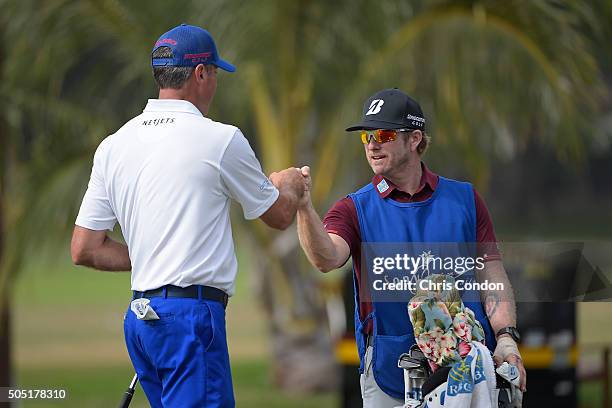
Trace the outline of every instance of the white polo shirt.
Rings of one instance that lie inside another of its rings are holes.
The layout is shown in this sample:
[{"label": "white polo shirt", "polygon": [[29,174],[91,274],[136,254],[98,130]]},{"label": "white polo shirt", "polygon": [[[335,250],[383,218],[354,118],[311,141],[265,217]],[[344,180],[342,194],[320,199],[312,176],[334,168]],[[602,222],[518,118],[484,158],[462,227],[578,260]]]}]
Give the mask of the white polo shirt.
[{"label": "white polo shirt", "polygon": [[248,142],[238,128],[206,119],[192,103],[183,100],[151,99],[142,114],[128,122],[114,134],[102,141],[95,154],[90,181],[75,224],[93,230],[111,230],[118,221],[128,246],[132,267],[131,284],[132,290],[144,291],[170,284],[183,287],[194,284],[214,286],[225,291],[231,296],[234,292],[237,267],[229,215],[230,198],[240,202],[246,219],[259,218],[278,198],[279,192],[262,172],[261,166]]}]

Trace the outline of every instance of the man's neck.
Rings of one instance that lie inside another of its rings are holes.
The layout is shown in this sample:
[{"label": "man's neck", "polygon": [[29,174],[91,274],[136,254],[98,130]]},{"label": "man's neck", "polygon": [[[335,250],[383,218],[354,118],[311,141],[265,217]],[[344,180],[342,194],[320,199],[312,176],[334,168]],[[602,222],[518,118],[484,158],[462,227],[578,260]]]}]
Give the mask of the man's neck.
[{"label": "man's neck", "polygon": [[422,171],[421,162],[422,161],[418,160],[407,164],[398,175],[394,175],[388,178],[392,183],[396,185],[398,189],[406,193],[413,195],[417,191],[420,186],[422,175]]},{"label": "man's neck", "polygon": [[168,88],[164,89],[160,89],[158,99],[166,99],[185,100],[191,103],[199,109],[202,115],[206,116],[208,111],[208,107],[198,105],[198,101],[196,99],[192,94],[188,92],[183,89],[177,89]]}]

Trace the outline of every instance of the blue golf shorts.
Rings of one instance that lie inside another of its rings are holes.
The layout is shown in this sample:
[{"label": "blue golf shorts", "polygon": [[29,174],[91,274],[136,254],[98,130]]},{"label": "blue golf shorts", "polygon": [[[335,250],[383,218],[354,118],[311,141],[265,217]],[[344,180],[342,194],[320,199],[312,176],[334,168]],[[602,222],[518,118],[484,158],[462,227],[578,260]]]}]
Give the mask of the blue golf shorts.
[{"label": "blue golf shorts", "polygon": [[225,317],[225,309],[221,303],[203,299],[154,297],[149,301],[160,320],[138,320],[129,307],[124,322],[124,332],[128,352],[142,387],[152,408],[179,407],[183,408],[198,407],[223,408],[235,406],[226,336]]}]

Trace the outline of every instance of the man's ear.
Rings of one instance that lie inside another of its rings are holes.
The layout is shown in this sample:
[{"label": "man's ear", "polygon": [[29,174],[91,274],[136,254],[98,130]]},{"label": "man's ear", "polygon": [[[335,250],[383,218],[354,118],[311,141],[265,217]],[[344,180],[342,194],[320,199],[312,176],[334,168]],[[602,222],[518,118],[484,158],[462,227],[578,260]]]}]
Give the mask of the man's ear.
[{"label": "man's ear", "polygon": [[207,74],[205,70],[205,65],[201,64],[200,64],[195,67],[194,73],[196,77],[196,79],[200,79],[201,80],[205,78],[203,77]]},{"label": "man's ear", "polygon": [[410,151],[417,151],[417,149],[420,143],[423,138],[423,134],[421,130],[415,130],[410,133],[408,138],[410,145]]}]

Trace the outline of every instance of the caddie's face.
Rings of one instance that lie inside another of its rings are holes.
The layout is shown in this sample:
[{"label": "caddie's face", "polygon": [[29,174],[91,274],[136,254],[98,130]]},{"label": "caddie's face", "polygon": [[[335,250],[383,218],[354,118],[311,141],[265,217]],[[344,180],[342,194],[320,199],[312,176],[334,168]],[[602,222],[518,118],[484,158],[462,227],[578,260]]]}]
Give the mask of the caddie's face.
[{"label": "caddie's face", "polygon": [[369,164],[376,175],[380,175],[391,179],[399,172],[401,172],[410,161],[411,157],[411,150],[408,132],[402,132],[397,135],[396,139],[385,143],[380,143],[371,137],[368,143],[364,145],[365,153]]}]

